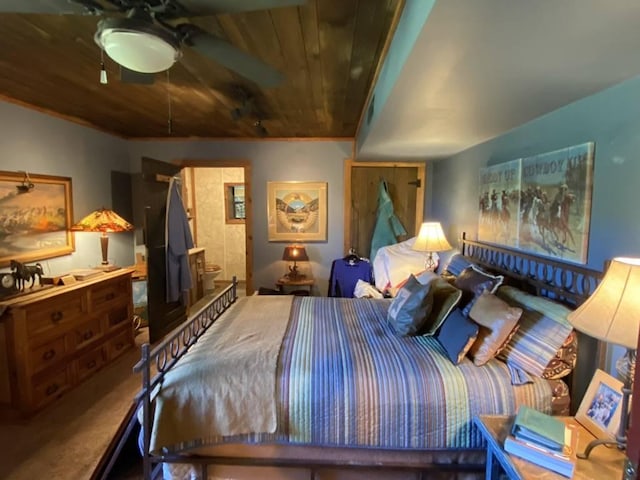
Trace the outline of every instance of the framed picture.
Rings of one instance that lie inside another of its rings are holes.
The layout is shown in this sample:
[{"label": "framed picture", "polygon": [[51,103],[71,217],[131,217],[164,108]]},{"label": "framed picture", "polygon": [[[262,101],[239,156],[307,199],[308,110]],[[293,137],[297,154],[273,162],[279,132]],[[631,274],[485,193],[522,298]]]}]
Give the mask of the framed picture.
[{"label": "framed picture", "polygon": [[622,400],[622,391],[623,383],[602,370],[598,369],[590,383],[585,395],[575,416],[576,420],[580,423],[595,436],[599,438],[615,438],[619,428],[621,416]]},{"label": "framed picture", "polygon": [[593,180],[594,142],[586,143],[482,168],[480,174],[478,240],[506,245],[536,254],[584,264],[587,260]]},{"label": "framed picture", "polygon": [[268,182],[268,197],[267,201],[268,213],[268,241],[299,241],[303,242],[327,240],[327,182]]},{"label": "framed picture", "polygon": [[72,185],[71,178],[32,174],[24,172],[0,172],[0,267],[9,266],[11,259],[24,263],[70,254],[75,250],[73,233],[69,230],[73,218],[72,203]]}]

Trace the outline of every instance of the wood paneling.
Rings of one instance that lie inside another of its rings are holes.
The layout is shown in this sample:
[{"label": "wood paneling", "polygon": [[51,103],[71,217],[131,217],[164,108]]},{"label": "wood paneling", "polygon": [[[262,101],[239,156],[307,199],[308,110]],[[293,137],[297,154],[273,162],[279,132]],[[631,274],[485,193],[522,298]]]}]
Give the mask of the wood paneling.
[{"label": "wood paneling", "polygon": [[[183,57],[166,73],[156,74],[153,86],[122,83],[119,79],[119,67],[108,58],[103,59],[110,79],[106,86],[99,83],[101,53],[93,38],[99,17],[50,15],[0,14],[0,72],[0,98],[55,113],[65,118],[128,138],[193,137],[220,138],[242,138],[261,137],[252,124],[261,119],[269,137],[353,137],[382,53],[403,0],[308,0],[304,6],[200,18],[192,22],[279,69],[286,76],[283,85],[269,89],[261,89],[251,82],[187,48],[183,48]],[[254,98],[255,112],[235,122],[230,111],[239,106],[238,89],[250,94]],[[167,126],[171,116],[171,133]]]}]

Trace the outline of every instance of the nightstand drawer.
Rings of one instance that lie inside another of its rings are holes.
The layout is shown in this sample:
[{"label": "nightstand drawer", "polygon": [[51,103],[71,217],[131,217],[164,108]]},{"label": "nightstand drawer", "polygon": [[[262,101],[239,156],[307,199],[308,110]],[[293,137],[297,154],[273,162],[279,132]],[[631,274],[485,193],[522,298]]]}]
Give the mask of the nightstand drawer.
[{"label": "nightstand drawer", "polygon": [[113,308],[106,314],[106,321],[107,325],[105,330],[112,331],[113,329],[122,327],[123,324],[127,323],[131,324],[132,320],[132,316],[130,313],[130,305],[127,303]]},{"label": "nightstand drawer", "polygon": [[29,363],[31,367],[31,373],[36,373],[60,361],[64,358],[66,352],[64,335],[56,339],[31,350],[29,354]]},{"label": "nightstand drawer", "polygon": [[73,323],[84,314],[82,298],[80,292],[71,292],[56,297],[54,301],[42,301],[29,306],[26,313],[27,321],[27,329],[28,335],[33,337],[41,335],[46,335],[58,329],[64,329]]}]

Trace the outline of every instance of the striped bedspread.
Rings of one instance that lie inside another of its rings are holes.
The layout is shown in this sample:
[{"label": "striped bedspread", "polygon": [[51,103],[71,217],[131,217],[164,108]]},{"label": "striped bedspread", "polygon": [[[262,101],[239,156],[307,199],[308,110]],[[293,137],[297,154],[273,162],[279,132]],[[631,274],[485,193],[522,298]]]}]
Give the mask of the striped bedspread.
[{"label": "striped bedspread", "polygon": [[292,313],[280,354],[277,379],[278,413],[278,427],[276,433],[262,433],[220,438],[220,441],[259,443],[269,442],[337,446],[426,449],[482,447],[481,438],[472,425],[472,417],[476,414],[514,414],[520,404],[526,404],[551,414],[551,389],[546,380],[536,378],[532,384],[512,386],[506,364],[494,359],[479,368],[467,359],[458,366],[453,365],[436,339],[431,337],[398,337],[386,322],[387,300],[316,297],[296,297],[292,304]]}]

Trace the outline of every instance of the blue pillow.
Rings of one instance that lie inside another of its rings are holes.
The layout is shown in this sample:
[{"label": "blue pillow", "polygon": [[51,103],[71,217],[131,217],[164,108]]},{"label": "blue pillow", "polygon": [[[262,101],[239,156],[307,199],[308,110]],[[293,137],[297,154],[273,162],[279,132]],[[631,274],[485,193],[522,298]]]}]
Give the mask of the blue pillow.
[{"label": "blue pillow", "polygon": [[454,364],[459,364],[463,359],[477,338],[480,326],[465,316],[459,308],[455,308],[448,316],[437,333],[436,338],[446,351],[447,355]]},{"label": "blue pillow", "polygon": [[414,335],[422,328],[432,308],[433,293],[429,285],[422,285],[412,273],[401,289],[399,290],[391,303],[387,313],[387,320],[390,322],[397,334],[402,335]]}]

